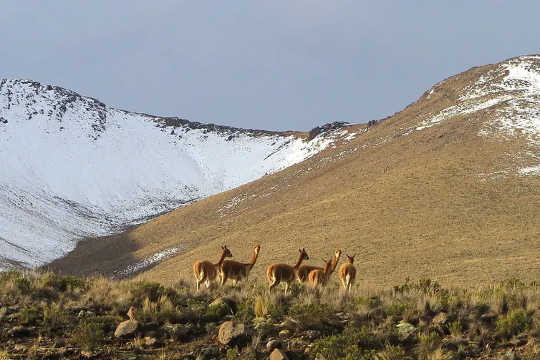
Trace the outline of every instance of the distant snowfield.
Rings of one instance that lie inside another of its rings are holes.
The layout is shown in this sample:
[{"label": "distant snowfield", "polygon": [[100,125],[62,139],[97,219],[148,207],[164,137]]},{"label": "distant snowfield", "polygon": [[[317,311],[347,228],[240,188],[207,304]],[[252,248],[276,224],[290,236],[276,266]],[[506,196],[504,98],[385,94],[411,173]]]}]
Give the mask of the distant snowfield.
[{"label": "distant snowfield", "polygon": [[199,128],[181,123],[167,124],[163,118],[127,112],[108,107],[94,99],[83,97],[64,89],[18,80],[0,80],[0,268],[18,265],[30,267],[44,264],[64,255],[75,247],[77,240],[89,236],[102,236],[119,231],[124,227],[201,198],[233,188],[302,161],[329,146],[340,132],[321,134],[310,141],[268,132],[263,133],[229,128]]}]

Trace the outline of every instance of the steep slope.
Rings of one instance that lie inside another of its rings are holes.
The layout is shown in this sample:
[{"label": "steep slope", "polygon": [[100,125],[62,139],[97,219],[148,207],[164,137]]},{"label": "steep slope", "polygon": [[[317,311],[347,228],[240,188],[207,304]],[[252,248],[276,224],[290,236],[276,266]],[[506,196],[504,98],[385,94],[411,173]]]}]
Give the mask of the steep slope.
[{"label": "steep slope", "polygon": [[164,118],[114,109],[92,98],[84,97],[66,89],[24,80],[0,80],[0,268],[10,265],[36,266],[62,256],[73,249],[78,239],[91,236],[102,236],[118,232],[128,225],[142,222],[151,217],[179,206],[235,187],[303,160],[328,146],[340,132],[331,127],[308,141],[300,134],[247,130],[195,123],[175,118]]},{"label": "steep slope", "polygon": [[[340,247],[346,253],[356,253],[359,279],[364,285],[381,286],[400,282],[407,278],[433,277],[447,284],[471,284],[484,283],[512,276],[536,281],[540,276],[540,181],[538,169],[540,161],[540,90],[540,56],[523,56],[492,65],[475,68],[440,82],[404,110],[382,121],[353,127],[348,130],[359,135],[353,139],[342,138],[336,145],[299,164],[230,191],[213,196],[160,217],[120,235],[103,239],[101,249],[84,243],[67,257],[53,264],[54,269],[82,274],[98,271],[119,276],[146,269],[139,277],[172,282],[182,278],[192,281],[191,264],[197,259],[216,260],[220,244],[226,243],[238,260],[249,260],[254,243],[262,244],[261,256],[253,271],[255,277],[263,279],[265,266],[274,262],[293,263],[298,247],[306,247],[314,265]],[[183,249],[171,257],[160,257],[163,251],[175,248]]]}]

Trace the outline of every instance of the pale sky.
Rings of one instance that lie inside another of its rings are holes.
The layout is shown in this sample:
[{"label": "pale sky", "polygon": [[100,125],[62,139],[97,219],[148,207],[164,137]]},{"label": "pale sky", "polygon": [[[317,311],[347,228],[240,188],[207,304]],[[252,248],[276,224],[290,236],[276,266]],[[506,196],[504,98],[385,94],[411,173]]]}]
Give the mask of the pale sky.
[{"label": "pale sky", "polygon": [[146,1],[120,0],[110,1],[3,1],[0,13],[0,77],[30,79],[71,89],[118,108],[164,116],[177,116],[195,121],[249,128],[276,130],[306,130],[331,121],[363,122],[391,115],[416,99],[436,82],[474,66],[498,62],[510,57],[540,52],[540,1],[461,0],[445,1],[341,1],[337,0],[207,1]]}]

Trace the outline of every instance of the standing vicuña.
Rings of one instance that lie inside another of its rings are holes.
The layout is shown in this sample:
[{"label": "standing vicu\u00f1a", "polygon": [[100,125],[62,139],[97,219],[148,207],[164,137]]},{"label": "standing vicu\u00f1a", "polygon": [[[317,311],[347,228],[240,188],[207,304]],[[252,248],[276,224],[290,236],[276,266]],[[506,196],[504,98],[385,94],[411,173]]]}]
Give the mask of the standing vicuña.
[{"label": "standing vicu\u00f1a", "polygon": [[356,274],[356,269],[353,264],[355,255],[351,256],[347,256],[348,262],[342,265],[339,270],[339,276],[342,284],[344,288],[347,292],[350,292],[350,289],[355,280]]},{"label": "standing vicu\u00f1a", "polygon": [[258,256],[261,247],[258,243],[254,248],[254,253],[249,263],[243,263],[232,260],[225,260],[222,264],[220,269],[219,269],[222,287],[226,282],[228,278],[233,279],[233,285],[236,285],[239,280],[247,279],[250,272],[257,260]]},{"label": "standing vicu\u00f1a", "polygon": [[[321,267],[309,265],[303,265],[301,266],[300,266],[297,272],[297,278],[300,283],[303,283],[307,281],[309,273],[314,270],[323,270],[323,268]],[[339,260],[341,254],[341,250],[337,249],[335,252],[334,258],[332,263],[331,266],[329,275],[333,273],[336,267]]]},{"label": "standing vicu\u00f1a", "polygon": [[308,276],[308,280],[310,285],[314,288],[318,288],[319,286],[323,286],[327,283],[330,273],[331,273],[332,261],[323,260],[325,263],[324,269],[316,269],[311,271]]},{"label": "standing vicu\u00f1a", "polygon": [[305,249],[299,249],[299,253],[298,258],[296,264],[292,266],[285,264],[273,264],[268,266],[266,272],[270,290],[272,289],[281,282],[285,282],[285,294],[287,294],[288,288],[290,283],[293,282],[297,275],[298,268],[299,268],[303,260],[309,260],[309,257]]},{"label": "standing vicu\u00f1a", "polygon": [[196,279],[196,283],[197,291],[199,290],[200,284],[205,280],[207,288],[210,287],[210,281],[216,281],[218,270],[226,257],[232,257],[232,254],[226,245],[221,246],[222,251],[219,259],[217,263],[215,264],[209,261],[196,261],[193,266],[194,274]]}]

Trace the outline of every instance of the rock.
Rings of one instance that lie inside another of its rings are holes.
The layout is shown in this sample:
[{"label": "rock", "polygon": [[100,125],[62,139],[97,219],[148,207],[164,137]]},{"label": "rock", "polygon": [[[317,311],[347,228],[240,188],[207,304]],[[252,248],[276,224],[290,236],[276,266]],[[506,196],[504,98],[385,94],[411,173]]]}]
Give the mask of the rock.
[{"label": "rock", "polygon": [[270,355],[269,359],[272,360],[288,360],[288,358],[284,351],[282,351],[281,349],[275,348]]},{"label": "rock", "polygon": [[162,328],[165,333],[170,337],[177,340],[182,340],[187,336],[188,336],[191,330],[188,326],[180,324],[172,324],[168,323],[162,326]]},{"label": "rock", "polygon": [[7,332],[8,336],[15,337],[23,337],[32,335],[32,330],[23,326],[19,325],[14,327]]},{"label": "rock", "polygon": [[138,327],[138,322],[133,320],[127,320],[122,322],[116,327],[115,334],[114,332],[115,337],[121,337],[130,335],[134,334]]},{"label": "rock", "polygon": [[218,340],[222,345],[227,345],[234,339],[246,335],[245,326],[241,323],[236,324],[230,320],[224,322],[220,327],[218,333]]},{"label": "rock", "polygon": [[285,320],[278,325],[278,327],[283,328],[291,329],[295,329],[299,327],[299,323],[297,320],[290,318],[286,318]]},{"label": "rock", "polygon": [[230,314],[235,314],[237,311],[237,305],[236,301],[230,298],[226,297],[220,297],[216,299],[208,306],[224,306],[228,309]]},{"label": "rock", "polygon": [[279,337],[284,338],[285,338],[289,337],[291,332],[289,331],[291,330],[284,329],[279,332]]},{"label": "rock", "polygon": [[321,337],[321,332],[316,330],[308,330],[304,332],[303,335],[306,340],[312,341]]},{"label": "rock", "polygon": [[27,348],[24,344],[16,344],[14,347],[14,351],[17,352],[26,352]]},{"label": "rock", "polygon": [[147,336],[144,338],[145,344],[145,345],[150,346],[152,346],[156,344],[157,340],[156,338]]},{"label": "rock", "polygon": [[440,326],[444,325],[447,322],[448,318],[445,312],[440,312],[433,318],[432,323],[433,325]]},{"label": "rock", "polygon": [[276,348],[281,348],[282,346],[282,344],[280,340],[274,339],[269,341],[268,341],[266,345],[266,349],[269,351],[271,351]]},{"label": "rock", "polygon": [[396,326],[398,330],[399,336],[402,341],[408,338],[416,329],[413,325],[403,320],[401,320]]}]

